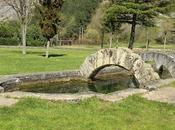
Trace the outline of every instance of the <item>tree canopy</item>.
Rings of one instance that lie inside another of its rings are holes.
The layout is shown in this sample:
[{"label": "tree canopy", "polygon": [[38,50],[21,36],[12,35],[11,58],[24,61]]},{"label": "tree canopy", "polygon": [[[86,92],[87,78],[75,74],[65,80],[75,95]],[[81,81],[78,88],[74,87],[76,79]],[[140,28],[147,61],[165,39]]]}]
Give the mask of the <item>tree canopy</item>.
[{"label": "tree canopy", "polygon": [[131,31],[129,45],[128,47],[132,49],[135,39],[135,33],[136,25],[149,26],[147,27],[154,26],[155,24],[154,18],[160,14],[160,13],[162,14],[167,13],[170,8],[171,2],[173,1],[169,0],[124,0],[126,1],[120,0],[112,0],[112,2],[111,6],[107,9],[105,18],[106,17],[108,22],[116,21],[116,23],[125,24],[131,24]]},{"label": "tree canopy", "polygon": [[62,36],[65,37],[78,37],[80,27],[85,29],[88,24],[89,23],[94,12],[98,5],[101,0],[66,0],[63,5],[62,10]]},{"label": "tree canopy", "polygon": [[43,36],[49,40],[55,35],[57,34],[57,30],[60,22],[60,12],[63,2],[63,0],[40,0],[41,7],[40,5],[39,9],[41,17],[40,21],[40,25]]}]

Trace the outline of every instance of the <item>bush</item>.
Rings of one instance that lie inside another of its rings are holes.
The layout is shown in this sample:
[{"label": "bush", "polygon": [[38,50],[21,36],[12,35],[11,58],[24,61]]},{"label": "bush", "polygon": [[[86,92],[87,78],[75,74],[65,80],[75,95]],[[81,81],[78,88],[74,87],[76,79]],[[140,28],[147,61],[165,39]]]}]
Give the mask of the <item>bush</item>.
[{"label": "bush", "polygon": [[45,42],[41,40],[33,40],[29,39],[31,40],[27,40],[27,46],[44,46],[44,44]]},{"label": "bush", "polygon": [[19,36],[18,26],[17,23],[13,22],[3,22],[1,23],[0,24],[0,37],[7,38],[11,38]]},{"label": "bush", "polygon": [[155,39],[156,43],[161,44],[165,43],[164,42],[164,41],[163,37],[159,37]]},{"label": "bush", "polygon": [[43,46],[45,41],[44,37],[42,35],[41,30],[38,24],[32,24],[28,27],[27,34],[27,46]]},{"label": "bush", "polygon": [[[12,22],[4,22],[0,23],[0,45],[15,46],[17,46],[21,44],[21,38],[19,30],[20,28],[17,22],[16,22],[10,21]],[[30,46],[43,46],[44,44],[44,40],[41,33],[40,28],[38,25],[32,24],[31,26],[30,24],[27,30],[27,45]]]},{"label": "bush", "polygon": [[6,38],[0,37],[0,45],[14,46],[16,46],[20,44],[20,42],[18,38]]}]

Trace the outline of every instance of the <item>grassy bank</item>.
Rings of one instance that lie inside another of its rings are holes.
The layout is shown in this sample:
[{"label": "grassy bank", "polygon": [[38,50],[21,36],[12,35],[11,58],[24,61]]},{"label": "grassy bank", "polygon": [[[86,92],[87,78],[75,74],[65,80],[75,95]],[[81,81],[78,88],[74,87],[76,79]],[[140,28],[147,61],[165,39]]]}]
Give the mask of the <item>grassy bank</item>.
[{"label": "grassy bank", "polygon": [[116,103],[111,103],[100,101],[97,99],[90,99],[83,101],[79,103],[75,103],[49,102],[37,99],[26,99],[22,100],[14,106],[10,108],[0,108],[0,129],[5,130],[175,130],[175,123],[174,125],[175,118],[175,106],[149,101],[146,100],[137,96],[133,96],[118,104]]},{"label": "grassy bank", "polygon": [[43,48],[32,48],[27,50],[27,52],[28,54],[24,56],[24,55],[21,54],[21,49],[13,48],[0,48],[0,75],[18,74],[21,73],[44,72],[53,71],[66,70],[79,69],[80,66],[83,61],[84,61],[85,57],[92,53],[96,51],[97,50],[92,48],[86,49],[81,49],[83,48],[77,49],[78,48],[68,49],[51,49],[50,52],[50,58],[48,59],[41,55],[44,55],[45,49]]}]

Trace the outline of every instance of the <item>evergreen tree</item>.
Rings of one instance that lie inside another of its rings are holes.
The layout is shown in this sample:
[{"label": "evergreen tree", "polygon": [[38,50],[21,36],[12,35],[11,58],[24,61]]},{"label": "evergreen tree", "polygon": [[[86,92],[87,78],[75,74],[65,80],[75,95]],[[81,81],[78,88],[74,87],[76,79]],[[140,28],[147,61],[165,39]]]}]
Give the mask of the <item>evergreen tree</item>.
[{"label": "evergreen tree", "polygon": [[47,39],[48,43],[47,41],[46,59],[47,58],[49,57],[49,53],[50,39],[56,35],[57,33],[60,21],[60,13],[63,2],[63,0],[40,0],[40,6],[38,8],[41,16],[40,21],[40,25],[43,36]]},{"label": "evergreen tree", "polygon": [[116,20],[116,22],[123,24],[131,24],[131,30],[129,43],[128,48],[132,49],[134,44],[135,38],[135,36],[136,26],[139,25],[150,27],[155,25],[154,18],[161,13],[164,14],[165,12],[166,14],[169,9],[172,1],[170,0],[112,0],[112,2],[111,6],[107,9],[106,14],[108,19],[115,18]]},{"label": "evergreen tree", "polygon": [[79,34],[81,29],[86,29],[86,27],[90,21],[92,16],[101,0],[65,0],[65,1],[62,8],[62,19],[61,23],[62,29],[62,37],[68,38],[73,37],[78,38]]}]

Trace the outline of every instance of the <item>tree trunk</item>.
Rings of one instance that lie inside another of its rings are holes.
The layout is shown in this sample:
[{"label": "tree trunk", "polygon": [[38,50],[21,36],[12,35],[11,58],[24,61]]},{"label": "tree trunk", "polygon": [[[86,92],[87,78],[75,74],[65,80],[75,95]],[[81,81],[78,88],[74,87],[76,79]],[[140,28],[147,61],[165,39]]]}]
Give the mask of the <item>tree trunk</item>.
[{"label": "tree trunk", "polygon": [[109,48],[112,48],[113,39],[113,35],[114,34],[110,33],[110,44]]},{"label": "tree trunk", "polygon": [[81,44],[81,28],[79,28],[79,44]]},{"label": "tree trunk", "polygon": [[84,39],[84,28],[82,26],[81,32],[82,30],[81,34],[81,36],[82,34],[81,39]]},{"label": "tree trunk", "polygon": [[135,41],[135,37],[136,23],[137,15],[135,14],[133,14],[132,22],[131,31],[130,37],[129,44],[128,48],[131,49],[133,49],[133,46]]},{"label": "tree trunk", "polygon": [[166,48],[167,38],[167,33],[165,33],[164,42],[164,52]]},{"label": "tree trunk", "polygon": [[147,33],[147,37],[146,50],[148,51],[150,43],[150,40],[148,30]]},{"label": "tree trunk", "polygon": [[22,48],[22,54],[24,54],[25,56],[26,52],[26,37],[27,29],[27,25],[26,24],[22,24],[21,27],[21,29],[22,33],[21,31],[22,39],[22,44],[23,48],[22,46],[23,50]]},{"label": "tree trunk", "polygon": [[104,45],[104,31],[102,29],[101,36],[101,49],[103,49]]},{"label": "tree trunk", "polygon": [[49,50],[50,44],[50,40],[48,40],[47,44],[46,53],[45,57],[48,58],[49,58]]},{"label": "tree trunk", "polygon": [[60,46],[62,46],[62,39],[60,37]]}]

